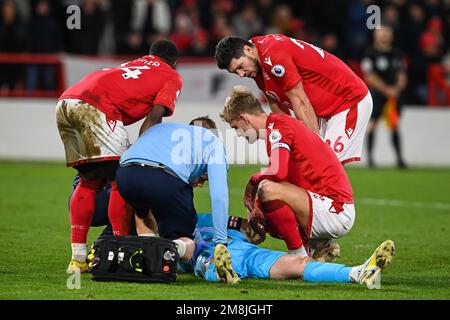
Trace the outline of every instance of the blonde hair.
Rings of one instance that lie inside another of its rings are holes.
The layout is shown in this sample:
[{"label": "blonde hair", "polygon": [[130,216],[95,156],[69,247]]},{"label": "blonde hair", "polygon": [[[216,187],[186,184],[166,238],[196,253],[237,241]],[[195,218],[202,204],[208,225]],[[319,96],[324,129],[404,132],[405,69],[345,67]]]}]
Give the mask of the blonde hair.
[{"label": "blonde hair", "polygon": [[237,120],[241,114],[246,113],[256,115],[264,112],[263,108],[258,100],[247,87],[239,85],[234,87],[230,95],[226,98],[223,111],[220,115],[220,117],[229,123],[233,120]]}]

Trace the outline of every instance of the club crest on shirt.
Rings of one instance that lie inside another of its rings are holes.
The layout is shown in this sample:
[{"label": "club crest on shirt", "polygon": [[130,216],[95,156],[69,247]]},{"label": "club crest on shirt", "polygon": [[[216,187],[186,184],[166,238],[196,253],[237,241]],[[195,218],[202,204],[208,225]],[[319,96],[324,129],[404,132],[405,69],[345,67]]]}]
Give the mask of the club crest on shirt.
[{"label": "club crest on shirt", "polygon": [[271,72],[274,76],[279,77],[283,77],[285,73],[285,68],[281,65],[277,64],[271,68]]},{"label": "club crest on shirt", "polygon": [[272,130],[269,136],[269,140],[272,144],[276,143],[280,141],[282,137],[281,133],[278,130],[274,129],[276,130]]},{"label": "club crest on shirt", "polygon": [[114,130],[116,126],[117,122],[116,120],[108,119],[107,118],[107,123],[112,132],[114,132]]}]

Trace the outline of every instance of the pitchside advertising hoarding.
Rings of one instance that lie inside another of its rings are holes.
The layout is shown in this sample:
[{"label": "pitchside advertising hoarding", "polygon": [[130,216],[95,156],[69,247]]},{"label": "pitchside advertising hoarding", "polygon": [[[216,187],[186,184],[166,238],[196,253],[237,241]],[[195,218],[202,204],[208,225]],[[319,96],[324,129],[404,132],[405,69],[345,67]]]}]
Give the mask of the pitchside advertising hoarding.
[{"label": "pitchside advertising hoarding", "polygon": [[[253,80],[244,78],[242,79],[235,75],[229,73],[225,70],[219,70],[213,59],[189,59],[180,61],[177,70],[183,78],[183,89],[180,97],[180,101],[193,102],[202,102],[223,103],[225,97],[229,95],[234,85],[244,85],[256,93],[260,92]],[[65,55],[63,59],[65,67],[66,79],[67,87],[76,83],[86,75],[94,71],[107,67],[119,65],[125,61],[119,59],[89,58],[71,55]]]},{"label": "pitchside advertising hoarding", "polygon": [[[224,101],[235,85],[245,85],[259,96],[263,95],[252,80],[241,78],[224,70],[219,70],[212,59],[181,61],[178,70],[183,78],[183,89],[178,101],[176,110],[172,117],[163,120],[167,122],[188,123],[195,117],[208,115],[216,122],[226,148],[227,156],[230,164],[267,164],[266,148],[263,141],[250,145],[243,138],[237,138],[235,131],[220,119],[219,115],[222,110]],[[0,159],[58,160],[64,162],[64,149],[57,130],[55,116],[56,98],[49,99],[23,98],[0,98],[0,119],[4,120],[0,129],[0,134],[3,138],[0,147]],[[426,106],[405,106],[402,112],[402,120],[400,124],[405,158],[408,164],[422,166],[446,166],[450,165],[450,108],[430,108]],[[126,60],[108,58],[88,57],[65,55],[63,61],[67,86],[73,85],[89,73],[103,68],[120,65]],[[381,122],[376,134],[376,142],[374,152],[374,160],[381,165],[395,165],[395,156],[390,143],[389,129]],[[131,143],[136,140],[141,122],[127,127]],[[366,158],[364,152],[361,164],[365,164]]]}]

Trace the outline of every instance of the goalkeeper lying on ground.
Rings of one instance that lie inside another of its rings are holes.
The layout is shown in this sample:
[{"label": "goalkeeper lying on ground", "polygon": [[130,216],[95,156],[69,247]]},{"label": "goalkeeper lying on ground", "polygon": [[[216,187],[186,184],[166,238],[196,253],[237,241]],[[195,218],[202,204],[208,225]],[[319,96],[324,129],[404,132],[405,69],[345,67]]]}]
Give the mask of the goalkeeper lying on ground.
[{"label": "goalkeeper lying on ground", "polygon": [[[216,250],[214,257],[214,245],[211,241],[213,236],[212,219],[211,214],[198,214],[197,232],[195,241],[196,245],[193,257],[189,262],[181,263],[179,267],[180,271],[191,272],[197,276],[213,282],[222,281],[227,281],[233,276],[229,273],[235,271],[240,278],[289,279],[302,279],[309,282],[334,282],[349,283],[353,282],[367,285],[368,289],[380,288],[381,272],[391,261],[395,251],[393,240],[388,240],[384,242],[377,248],[366,262],[358,266],[350,267],[340,264],[316,262],[309,258],[297,256],[278,251],[262,248],[252,243],[252,241],[258,243],[264,241],[264,237],[257,234],[249,227],[247,219],[230,216],[228,226],[228,250]],[[106,189],[98,193],[96,199],[100,205],[96,206],[93,222],[97,221],[96,226],[108,224],[108,214],[105,208],[109,206],[100,204],[108,201],[108,190]],[[102,234],[113,234],[107,226]],[[231,263],[232,269],[228,268]]]},{"label": "goalkeeper lying on ground", "polygon": [[[395,250],[393,241],[389,240],[385,241],[377,248],[366,262],[358,266],[350,267],[340,264],[316,262],[309,258],[297,256],[278,251],[263,248],[251,243],[249,238],[255,235],[250,234],[246,219],[231,217],[228,232],[229,241],[227,246],[228,251],[221,253],[216,252],[213,258],[214,245],[210,242],[213,236],[212,221],[210,214],[198,214],[196,245],[194,256],[190,263],[180,264],[180,269],[187,272],[194,272],[197,276],[202,277],[209,281],[220,281],[217,271],[223,268],[224,262],[231,258],[231,265],[240,278],[301,279],[310,282],[334,282],[349,283],[353,282],[367,285],[368,289],[380,288],[381,272],[391,261]],[[239,228],[230,229],[231,221],[235,221],[239,219]]]}]

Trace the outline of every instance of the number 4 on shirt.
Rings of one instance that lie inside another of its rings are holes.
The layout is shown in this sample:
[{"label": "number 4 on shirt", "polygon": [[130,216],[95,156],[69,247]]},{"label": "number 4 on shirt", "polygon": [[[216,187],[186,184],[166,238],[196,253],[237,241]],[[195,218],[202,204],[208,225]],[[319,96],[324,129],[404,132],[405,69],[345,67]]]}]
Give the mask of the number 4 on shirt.
[{"label": "number 4 on shirt", "polygon": [[303,44],[310,46],[313,49],[324,59],[324,50],[307,42],[298,40],[293,38],[290,38],[291,41],[296,45],[302,49],[304,49],[304,45]]}]

